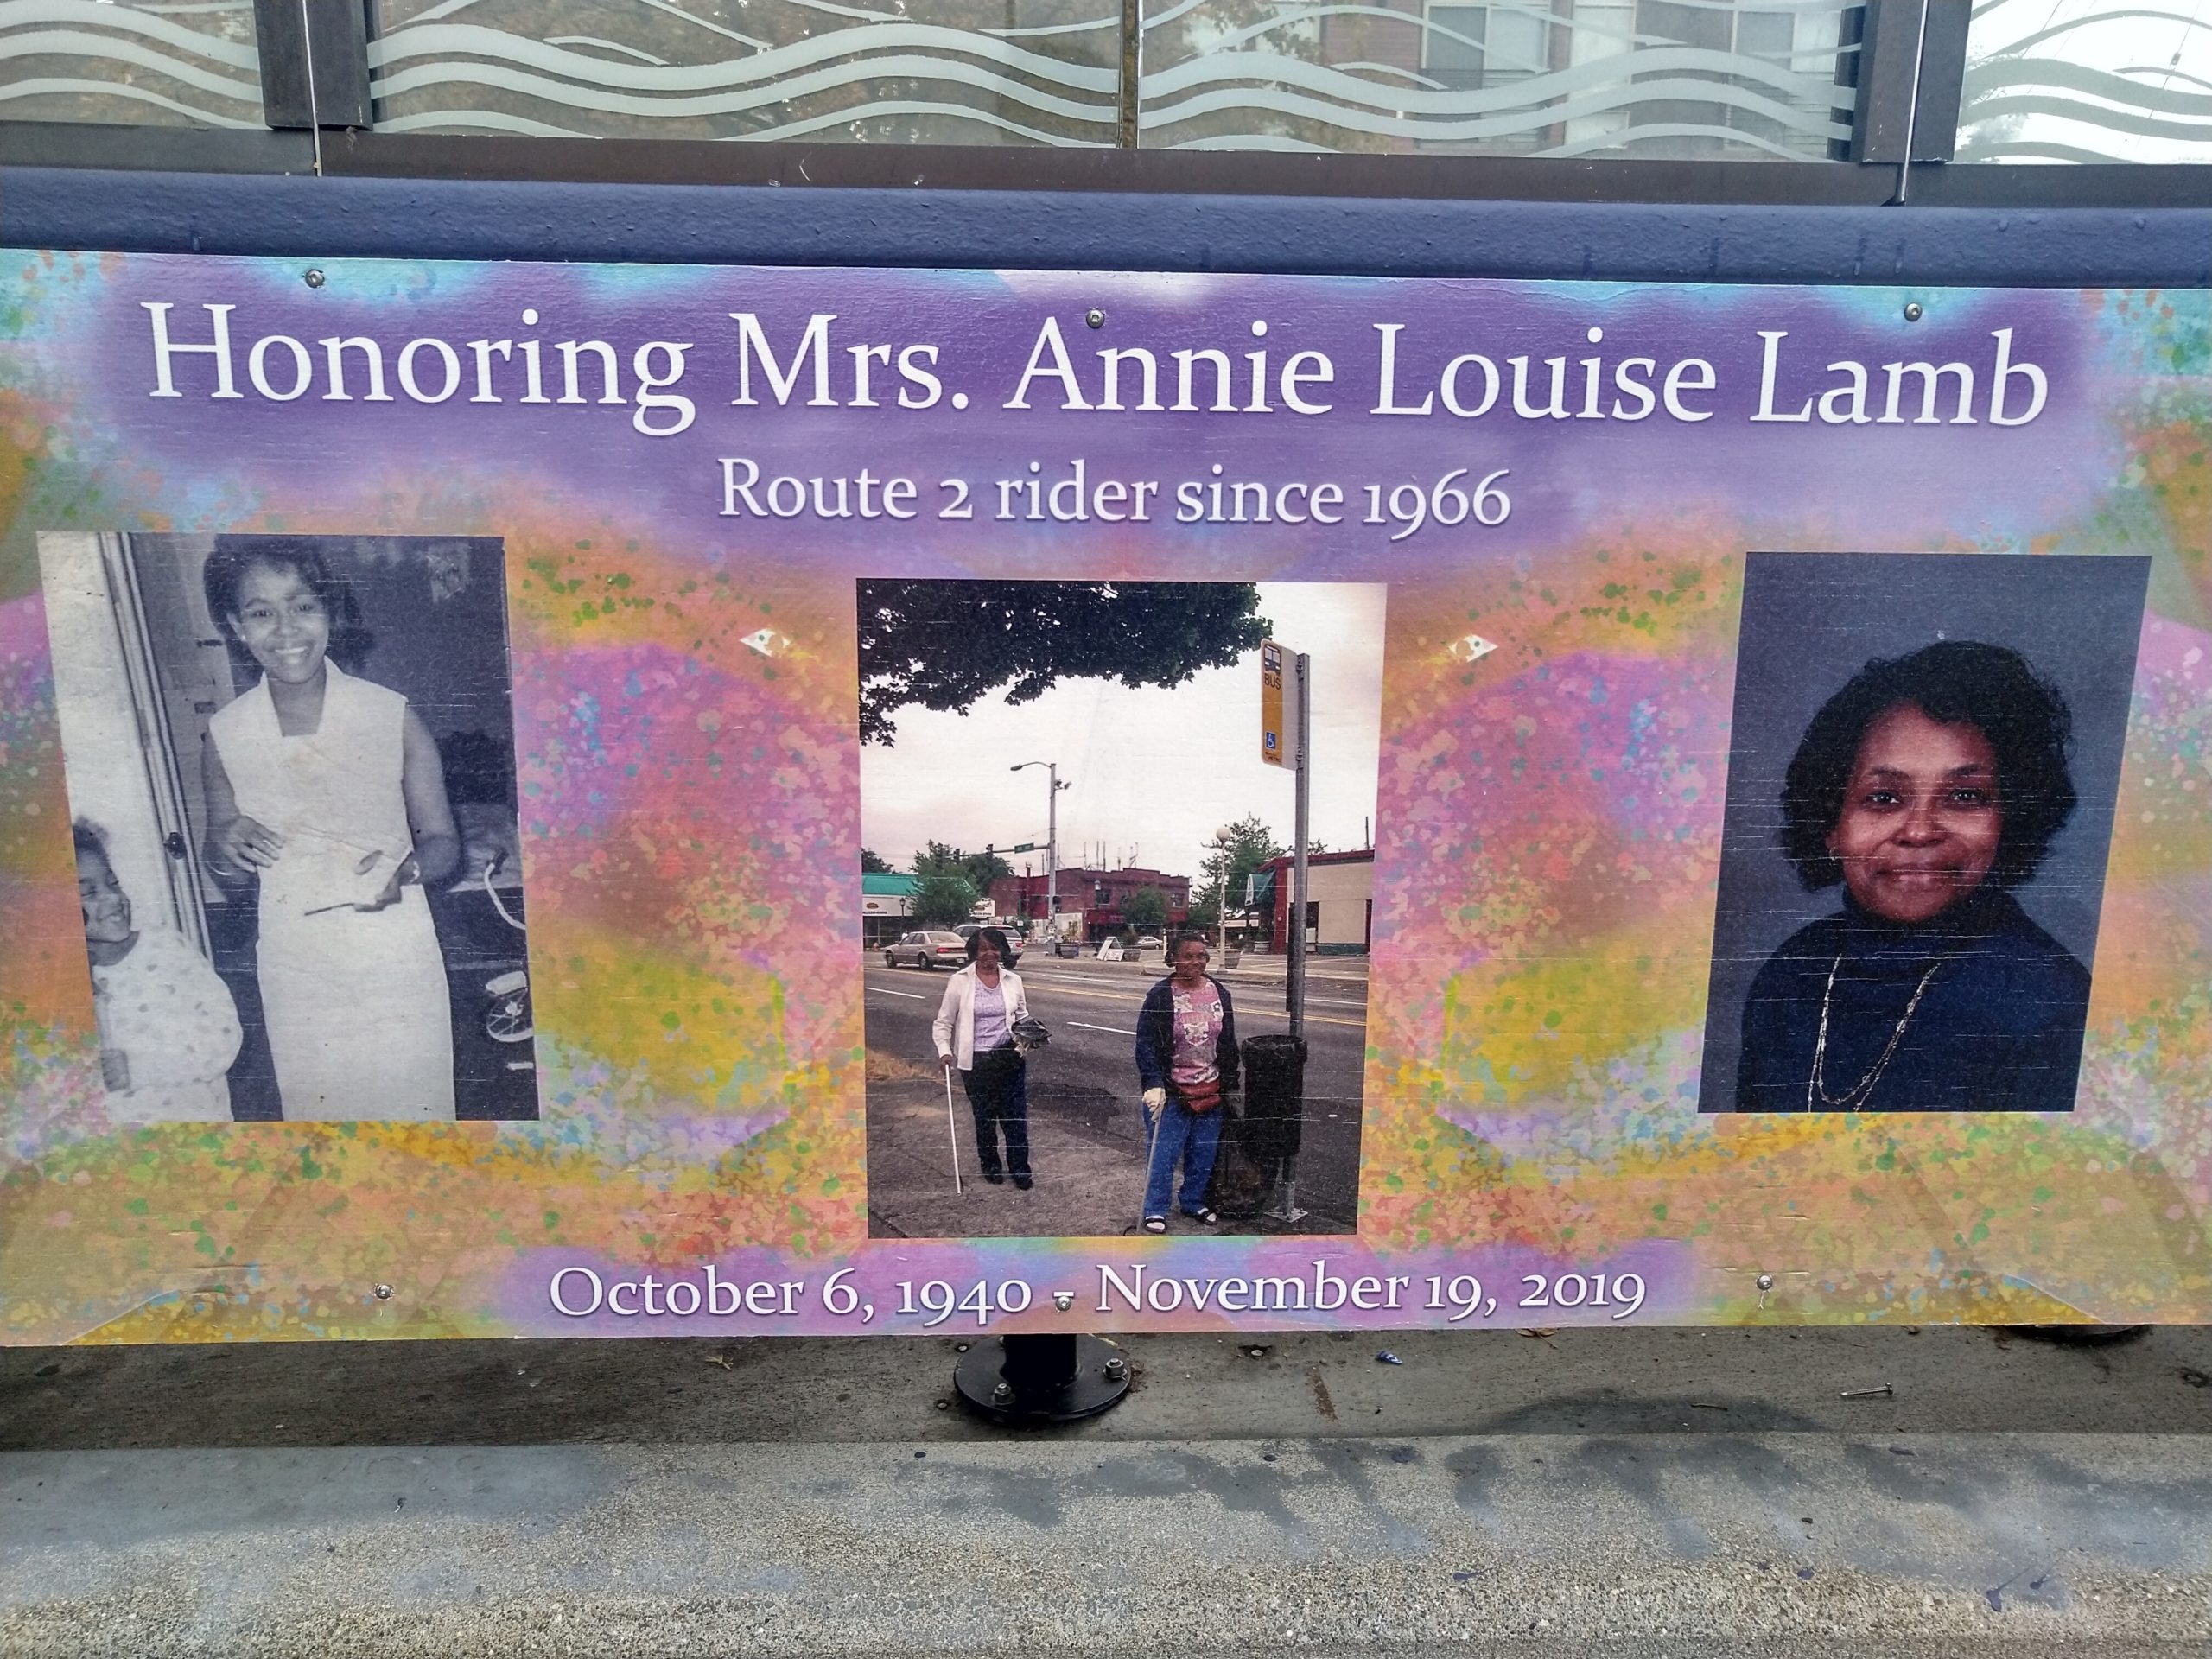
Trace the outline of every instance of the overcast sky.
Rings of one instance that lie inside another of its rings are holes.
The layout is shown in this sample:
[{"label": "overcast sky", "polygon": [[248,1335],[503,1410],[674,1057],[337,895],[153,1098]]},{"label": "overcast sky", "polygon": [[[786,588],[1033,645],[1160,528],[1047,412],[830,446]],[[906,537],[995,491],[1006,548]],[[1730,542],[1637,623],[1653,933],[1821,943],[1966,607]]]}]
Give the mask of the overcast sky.
[{"label": "overcast sky", "polygon": [[[1216,828],[1255,812],[1288,847],[1294,811],[1292,772],[1260,760],[1261,673],[1256,649],[1229,668],[1205,670],[1178,689],[1128,689],[1108,681],[1063,680],[1035,702],[1012,708],[995,692],[963,715],[910,707],[896,712],[897,744],[861,747],[863,843],[902,871],[931,838],[970,849],[1046,840],[1046,773],[1040,768],[1012,774],[1007,768],[1023,760],[1058,761],[1060,770],[1059,836],[1063,868],[1084,864],[1103,842],[1108,868],[1131,863],[1197,878]],[[1333,851],[1360,847],[1376,808],[1385,588],[1382,584],[1260,583],[1260,611],[1287,652],[1305,651],[1313,658],[1315,728],[1311,832]],[[1042,850],[1007,861],[1042,874]]]}]

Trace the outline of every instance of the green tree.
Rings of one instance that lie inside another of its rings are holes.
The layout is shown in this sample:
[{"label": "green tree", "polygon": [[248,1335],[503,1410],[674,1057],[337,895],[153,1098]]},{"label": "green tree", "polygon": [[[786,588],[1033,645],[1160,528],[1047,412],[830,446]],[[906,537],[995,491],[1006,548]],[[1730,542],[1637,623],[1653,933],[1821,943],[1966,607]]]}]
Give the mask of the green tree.
[{"label": "green tree", "polygon": [[1289,851],[1256,815],[1250,815],[1225,828],[1201,863],[1201,887],[1206,907],[1213,912],[1208,923],[1197,923],[1198,907],[1193,908],[1194,925],[1219,925],[1222,910],[1232,916],[1244,909],[1247,878],[1268,861]]},{"label": "green tree", "polygon": [[857,584],[862,741],[890,745],[895,741],[895,712],[907,706],[964,712],[982,696],[1003,686],[1013,704],[1034,700],[1063,677],[1110,679],[1129,687],[1180,685],[1205,667],[1230,665],[1267,638],[1272,625],[1257,613],[1257,588],[1250,583],[868,580]]},{"label": "green tree", "polygon": [[1166,895],[1156,887],[1147,886],[1130,893],[1121,906],[1124,919],[1132,926],[1141,929],[1158,929],[1165,926],[1168,918],[1169,904]]},{"label": "green tree", "polygon": [[933,839],[914,855],[913,867],[916,875],[957,874],[969,881],[979,893],[986,895],[994,881],[1016,874],[1005,860],[988,852],[971,853]]},{"label": "green tree", "polygon": [[878,873],[892,873],[892,865],[868,848],[864,847],[861,850],[861,867],[863,874]]},{"label": "green tree", "polygon": [[925,926],[950,927],[972,919],[971,912],[980,896],[975,886],[957,872],[925,874],[917,883],[911,898],[911,912],[916,921]]}]

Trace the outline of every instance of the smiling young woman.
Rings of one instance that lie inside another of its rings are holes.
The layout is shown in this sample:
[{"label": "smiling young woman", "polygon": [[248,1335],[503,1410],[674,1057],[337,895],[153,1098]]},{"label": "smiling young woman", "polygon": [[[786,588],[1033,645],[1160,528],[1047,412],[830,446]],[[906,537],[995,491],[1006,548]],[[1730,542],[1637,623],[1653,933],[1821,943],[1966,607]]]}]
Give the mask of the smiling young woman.
[{"label": "smiling young woman", "polygon": [[202,760],[208,815],[207,862],[221,880],[257,885],[256,971],[285,1118],[450,1120],[455,1116],[450,1016],[443,961],[423,886],[451,874],[461,847],[434,739],[403,695],[348,672],[335,659],[355,657],[364,637],[350,594],[309,542],[225,537],[204,568],[206,596],[237,657],[260,670],[259,682],[212,717]]}]

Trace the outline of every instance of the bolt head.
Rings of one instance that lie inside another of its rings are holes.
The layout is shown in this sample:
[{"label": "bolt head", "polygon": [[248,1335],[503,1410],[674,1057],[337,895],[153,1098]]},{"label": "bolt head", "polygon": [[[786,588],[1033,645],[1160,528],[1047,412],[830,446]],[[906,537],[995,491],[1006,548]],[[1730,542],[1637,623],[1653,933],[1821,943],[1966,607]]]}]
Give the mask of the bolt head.
[{"label": "bolt head", "polygon": [[394,1293],[392,1286],[385,1283],[378,1283],[374,1287],[373,1294],[378,1300],[390,1300]]},{"label": "bolt head", "polygon": [[992,1394],[994,1402],[1001,1404],[1009,1403],[1015,1398],[1015,1391],[1012,1384],[1002,1381],[995,1386]]},{"label": "bolt head", "polygon": [[1117,1381],[1127,1374],[1127,1361],[1120,1357],[1109,1357],[1105,1366],[1106,1376]]},{"label": "bolt head", "polygon": [[1771,1274],[1764,1273],[1758,1274],[1756,1281],[1757,1287],[1763,1292],[1770,1291],[1774,1286],[1774,1280]]},{"label": "bolt head", "polygon": [[1058,1291],[1053,1294],[1053,1302],[1057,1310],[1065,1313],[1071,1309],[1075,1294],[1069,1291]]},{"label": "bolt head", "polygon": [[1923,308],[1918,302],[1907,302],[1904,308],[1904,315],[1906,321],[1916,322],[1921,320],[1924,315]]},{"label": "bolt head", "polygon": [[1089,310],[1085,318],[1088,327],[1093,329],[1102,328],[1105,322],[1105,315],[1103,309],[1094,308]]},{"label": "bolt head", "polygon": [[314,289],[319,289],[325,285],[327,278],[323,270],[319,268],[309,268],[304,272],[303,280],[308,286]]}]

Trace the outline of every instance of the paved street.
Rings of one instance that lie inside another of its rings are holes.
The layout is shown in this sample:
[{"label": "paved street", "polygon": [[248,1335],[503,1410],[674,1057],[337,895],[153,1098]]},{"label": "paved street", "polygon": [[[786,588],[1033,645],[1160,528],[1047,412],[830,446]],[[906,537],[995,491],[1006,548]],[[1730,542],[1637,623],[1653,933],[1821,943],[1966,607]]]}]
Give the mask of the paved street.
[{"label": "paved street", "polygon": [[[944,1091],[930,1032],[947,978],[944,974],[886,969],[874,952],[866,972],[869,1207],[873,1235],[900,1236],[1101,1236],[1134,1231],[1140,1219],[1146,1149],[1133,1053],[1136,1015],[1147,989],[1163,975],[1160,965],[1027,957],[1019,968],[1032,1009],[1052,1032],[1051,1045],[1029,1060],[1029,1121],[1035,1189],[985,1185],[977,1175],[972,1119],[956,1082],[954,1095],[965,1193],[954,1194]],[[1313,982],[1307,1002],[1308,1064],[1298,1202],[1310,1212],[1295,1231],[1350,1233],[1357,1217],[1358,1146],[1364,1050],[1365,989],[1361,964],[1331,964]],[[1234,1004],[1240,1039],[1287,1030],[1279,965],[1223,975]],[[1178,1215],[1170,1224],[1178,1230],[1201,1230]]]}]

